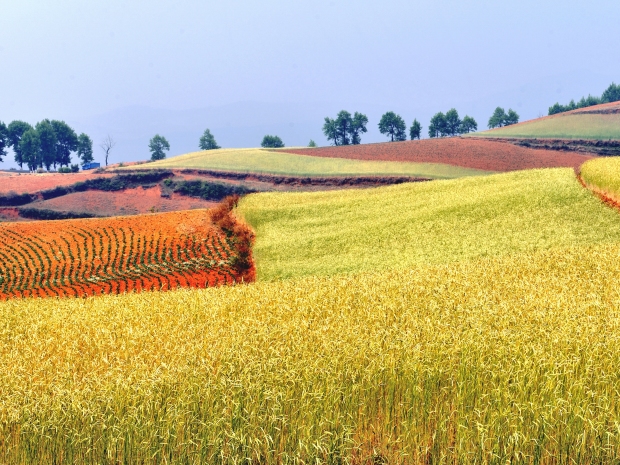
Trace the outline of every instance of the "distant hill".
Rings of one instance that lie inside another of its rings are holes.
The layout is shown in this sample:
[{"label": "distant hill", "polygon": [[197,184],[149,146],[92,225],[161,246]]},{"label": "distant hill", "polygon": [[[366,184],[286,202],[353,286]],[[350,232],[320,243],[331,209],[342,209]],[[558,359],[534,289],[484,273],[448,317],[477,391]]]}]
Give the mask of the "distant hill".
[{"label": "distant hill", "polygon": [[597,140],[620,140],[620,102],[611,103],[592,106],[554,115],[544,117],[474,134],[477,137],[512,138],[578,139]]}]

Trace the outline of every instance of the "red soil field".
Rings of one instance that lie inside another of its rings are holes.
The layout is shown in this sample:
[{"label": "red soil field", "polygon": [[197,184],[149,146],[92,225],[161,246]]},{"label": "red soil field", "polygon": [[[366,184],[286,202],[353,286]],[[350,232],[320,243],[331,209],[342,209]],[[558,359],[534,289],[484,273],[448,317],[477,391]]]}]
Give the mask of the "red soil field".
[{"label": "red soil field", "polygon": [[110,177],[113,175],[103,174],[96,174],[92,172],[69,173],[65,174],[53,173],[44,173],[38,174],[22,173],[20,174],[3,172],[0,176],[0,194],[8,193],[12,191],[20,194],[25,193],[34,193],[60,186],[67,186],[79,182],[100,177]]},{"label": "red soil field", "polygon": [[200,210],[115,218],[78,220],[44,221],[0,224],[0,299],[15,297],[84,296],[156,289],[164,290],[179,287],[204,287],[253,280],[255,272],[250,247],[253,236],[247,227],[236,220],[231,212],[234,202],[228,201],[209,211]]},{"label": "red soil field", "polygon": [[214,207],[218,203],[195,198],[188,197],[173,193],[168,197],[161,197],[161,187],[156,186],[149,188],[140,187],[121,191],[91,191],[77,192],[44,201],[32,203],[27,207],[67,212],[90,213],[97,216],[113,216],[132,215],[156,212],[168,212],[184,210],[205,209]]},{"label": "red soil field", "polygon": [[593,157],[574,153],[549,150],[532,149],[492,140],[483,140],[454,137],[454,138],[427,139],[415,141],[393,142],[371,144],[295,149],[283,149],[288,153],[322,157],[408,162],[440,163],[476,169],[501,172],[528,169],[555,167],[576,167]]}]

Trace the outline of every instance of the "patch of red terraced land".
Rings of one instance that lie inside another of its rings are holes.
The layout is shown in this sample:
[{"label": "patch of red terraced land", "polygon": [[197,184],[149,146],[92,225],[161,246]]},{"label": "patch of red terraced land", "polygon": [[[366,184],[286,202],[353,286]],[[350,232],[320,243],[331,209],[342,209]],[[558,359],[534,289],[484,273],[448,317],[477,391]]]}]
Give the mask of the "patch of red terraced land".
[{"label": "patch of red terraced land", "polygon": [[484,170],[501,172],[528,169],[558,167],[576,167],[594,157],[570,152],[526,148],[503,142],[455,137],[455,138],[426,139],[414,141],[395,142],[296,149],[283,149],[288,153],[321,157],[406,162],[439,163]]},{"label": "patch of red terraced land", "polygon": [[168,197],[162,197],[160,186],[148,188],[141,187],[112,192],[104,191],[92,191],[78,192],[28,205],[28,207],[52,210],[62,212],[71,212],[88,213],[98,216],[114,216],[133,215],[154,212],[168,212],[198,209],[206,209],[215,206],[218,202],[211,202],[196,198],[188,197],[173,193]]},{"label": "patch of red terraced land", "polygon": [[20,194],[26,193],[30,194],[60,186],[66,186],[98,177],[110,177],[113,175],[105,174],[96,174],[92,172],[81,172],[77,173],[68,173],[64,174],[56,173],[43,173],[39,174],[27,173],[7,173],[0,176],[0,194],[12,192]]}]

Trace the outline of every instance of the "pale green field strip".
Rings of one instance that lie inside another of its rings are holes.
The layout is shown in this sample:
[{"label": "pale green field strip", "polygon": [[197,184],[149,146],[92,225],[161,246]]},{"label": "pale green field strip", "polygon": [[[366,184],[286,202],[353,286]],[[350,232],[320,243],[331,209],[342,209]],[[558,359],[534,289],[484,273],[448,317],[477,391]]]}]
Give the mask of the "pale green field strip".
[{"label": "pale green field strip", "polygon": [[580,173],[584,182],[590,187],[610,196],[617,200],[620,200],[620,158],[616,157],[603,157],[588,161],[582,165]]},{"label": "pale green field strip", "polygon": [[305,193],[275,193],[253,194],[242,199],[238,211],[256,231],[254,251],[259,280],[271,280],[303,276],[403,268],[421,264],[445,263],[484,257],[547,249],[554,247],[620,241],[620,215],[600,202],[593,194],[578,183],[571,168],[521,171],[480,177],[407,184],[371,189]]},{"label": "pale green field strip", "polygon": [[325,278],[317,277],[203,290],[186,290],[79,299],[14,300],[0,303],[0,453],[3,463],[80,464],[132,463],[183,464],[327,464],[614,463],[620,453],[618,390],[620,375],[620,245],[583,246],[446,265]]},{"label": "pale green field strip", "polygon": [[426,163],[413,163],[355,160],[348,159],[316,157],[292,154],[278,151],[270,151],[259,149],[221,149],[190,153],[143,165],[131,166],[126,169],[183,168],[214,170],[219,171],[314,177],[341,176],[405,176],[441,179],[489,174],[491,172],[442,164]]},{"label": "pale green field strip", "polygon": [[620,140],[620,114],[571,114],[535,120],[488,131],[470,134],[477,137],[489,137],[542,138],[575,139],[583,139]]}]

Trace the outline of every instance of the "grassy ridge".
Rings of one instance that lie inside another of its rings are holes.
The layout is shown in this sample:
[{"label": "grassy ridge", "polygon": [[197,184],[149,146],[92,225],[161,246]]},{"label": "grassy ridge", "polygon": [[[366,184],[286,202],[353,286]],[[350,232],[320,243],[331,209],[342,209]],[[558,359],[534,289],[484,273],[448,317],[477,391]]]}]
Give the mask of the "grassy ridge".
[{"label": "grassy ridge", "polygon": [[562,168],[524,171],[481,177],[416,184],[407,184],[373,189],[307,193],[279,193],[255,194],[245,197],[240,204],[239,211],[258,233],[253,253],[257,264],[258,279],[269,280],[299,276],[320,275],[407,267],[418,264],[441,263],[563,246],[620,241],[620,216],[579,185],[572,170]]},{"label": "grassy ridge", "polygon": [[620,158],[613,158],[600,158],[589,161],[582,165],[580,173],[584,182],[590,187],[618,201],[620,200]]},{"label": "grassy ridge", "polygon": [[543,118],[478,133],[474,136],[490,137],[545,138],[572,139],[612,139],[616,140],[620,139],[620,114],[566,114]]},{"label": "grassy ridge", "polygon": [[79,299],[11,301],[0,303],[0,461],[7,463],[298,463],[608,463],[620,454],[618,386],[620,382],[620,244],[607,244],[397,271],[326,278],[316,277],[238,287]]},{"label": "grassy ridge", "polygon": [[189,168],[241,172],[262,173],[297,176],[369,176],[373,175],[422,177],[431,178],[453,178],[486,174],[490,172],[475,169],[434,163],[410,163],[383,161],[374,161],[316,157],[286,153],[281,151],[271,151],[259,149],[220,149],[216,150],[190,153],[144,165],[132,166],[127,169],[178,168]]}]

